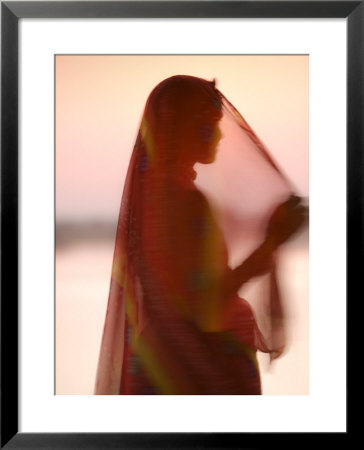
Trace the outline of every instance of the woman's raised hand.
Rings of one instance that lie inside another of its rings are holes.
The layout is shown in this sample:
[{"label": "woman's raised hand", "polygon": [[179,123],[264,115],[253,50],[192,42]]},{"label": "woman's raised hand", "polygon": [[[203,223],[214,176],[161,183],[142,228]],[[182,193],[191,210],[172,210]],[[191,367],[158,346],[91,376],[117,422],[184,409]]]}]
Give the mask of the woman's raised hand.
[{"label": "woman's raised hand", "polygon": [[308,214],[308,210],[307,206],[302,205],[302,199],[292,194],[286,201],[277,207],[271,216],[267,227],[266,234],[267,240],[274,242],[275,246],[277,246],[285,242],[307,222]]}]

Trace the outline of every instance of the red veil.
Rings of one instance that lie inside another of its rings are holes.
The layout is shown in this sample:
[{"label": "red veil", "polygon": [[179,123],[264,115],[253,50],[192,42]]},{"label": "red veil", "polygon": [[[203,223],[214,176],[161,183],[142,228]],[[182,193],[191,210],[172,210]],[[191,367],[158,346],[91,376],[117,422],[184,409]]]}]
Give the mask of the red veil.
[{"label": "red veil", "polygon": [[[293,190],[256,135],[239,113],[215,86],[215,82],[189,76],[174,76],[160,83],[148,98],[126,178],[118,223],[109,298],[96,380],[95,394],[260,394],[260,383],[255,354],[257,350],[270,353],[272,357],[280,354],[284,346],[283,314],[275,277],[274,252],[276,245],[266,238],[272,225],[271,215]],[[269,295],[262,295],[253,302],[238,296],[239,289],[269,273]]]}]

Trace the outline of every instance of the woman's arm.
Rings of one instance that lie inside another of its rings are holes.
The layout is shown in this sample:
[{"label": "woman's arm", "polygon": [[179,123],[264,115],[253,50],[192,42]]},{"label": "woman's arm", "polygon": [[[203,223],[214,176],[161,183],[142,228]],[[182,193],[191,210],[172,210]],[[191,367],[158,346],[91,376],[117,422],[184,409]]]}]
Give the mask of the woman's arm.
[{"label": "woman's arm", "polygon": [[225,294],[228,298],[236,293],[241,287],[243,285],[252,278],[268,273],[272,268],[274,254],[276,247],[271,239],[267,237],[264,242],[245,259],[241,264],[234,269],[229,271],[226,276],[225,289]]},{"label": "woman's arm", "polygon": [[228,297],[237,292],[242,285],[252,278],[270,272],[275,280],[274,267],[274,255],[277,248],[291,237],[294,233],[300,229],[306,220],[307,216],[307,208],[302,205],[299,197],[291,196],[287,201],[281,204],[275,209],[268,223],[266,235],[264,242],[245,260],[236,268],[228,272],[226,282],[226,294]]},{"label": "woman's arm", "polygon": [[[296,218],[302,214],[290,200],[279,206],[272,215],[268,225],[265,239],[239,266],[232,270],[227,264],[226,250],[221,233],[212,215],[207,202],[200,193],[196,193],[188,198],[188,208],[175,224],[174,229],[179,231],[173,243],[170,261],[174,263],[165,268],[166,273],[173,276],[173,286],[178,289],[189,313],[193,317],[204,326],[208,327],[218,316],[222,306],[235,296],[242,285],[252,278],[268,273],[272,268],[274,254],[278,246],[287,239],[299,228],[301,221]],[[178,259],[172,258],[172,254],[178,255]],[[285,209],[289,210],[288,214]]]}]

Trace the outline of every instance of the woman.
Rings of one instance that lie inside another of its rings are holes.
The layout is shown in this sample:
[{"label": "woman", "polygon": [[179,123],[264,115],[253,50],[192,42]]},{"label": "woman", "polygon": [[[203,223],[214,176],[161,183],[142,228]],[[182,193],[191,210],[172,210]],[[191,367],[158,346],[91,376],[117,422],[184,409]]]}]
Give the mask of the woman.
[{"label": "woman", "polygon": [[[290,195],[290,187],[252,130],[235,109],[215,87],[215,83],[188,76],[174,76],[160,83],[149,96],[132,156],[124,189],[116,240],[110,292],[95,389],[95,394],[261,394],[260,378],[256,357],[256,350],[270,352],[272,359],[282,352],[284,344],[283,316],[275,274],[275,250],[303,225],[305,211],[297,197]],[[209,193],[219,190],[213,182],[197,189],[196,167],[210,166],[218,159],[222,165],[218,169],[220,174],[233,165],[233,153],[239,145],[245,153],[242,165],[247,171],[243,179],[242,200],[236,203],[244,204],[244,247],[254,246],[233,270],[229,264],[229,252],[223,230],[225,214],[216,214],[233,196],[226,186],[235,177],[230,176],[221,182],[220,209],[218,196],[214,198]],[[254,313],[250,304],[238,296],[238,290],[251,279],[269,273],[270,281],[269,305],[261,307]],[[270,320],[266,334],[256,321],[260,313]],[[255,189],[249,181],[256,182],[263,175]],[[221,163],[220,153],[226,158],[225,163]],[[270,179],[268,189],[261,188]]]}]

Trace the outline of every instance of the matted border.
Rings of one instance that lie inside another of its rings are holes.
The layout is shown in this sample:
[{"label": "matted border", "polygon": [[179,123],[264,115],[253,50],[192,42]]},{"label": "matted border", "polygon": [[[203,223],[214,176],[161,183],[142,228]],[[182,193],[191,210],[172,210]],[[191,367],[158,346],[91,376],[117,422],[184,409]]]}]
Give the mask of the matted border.
[{"label": "matted border", "polygon": [[[363,1],[301,1],[263,2],[225,1],[175,2],[171,1],[95,2],[15,2],[2,2],[2,46],[1,175],[1,230],[2,234],[1,269],[1,448],[52,448],[57,449],[78,448],[237,448],[260,447],[263,442],[279,438],[281,446],[290,445],[298,438],[297,433],[284,434],[258,433],[62,433],[18,433],[18,245],[18,152],[18,23],[20,18],[347,18],[348,38],[347,149],[347,301],[361,298],[361,275],[363,271],[363,186],[362,181],[363,159],[362,155],[363,141],[363,34],[364,10]],[[303,442],[309,439],[309,432],[299,437]],[[315,432],[315,444],[320,445],[321,438]],[[322,437],[327,443],[327,436],[323,433]]]}]

